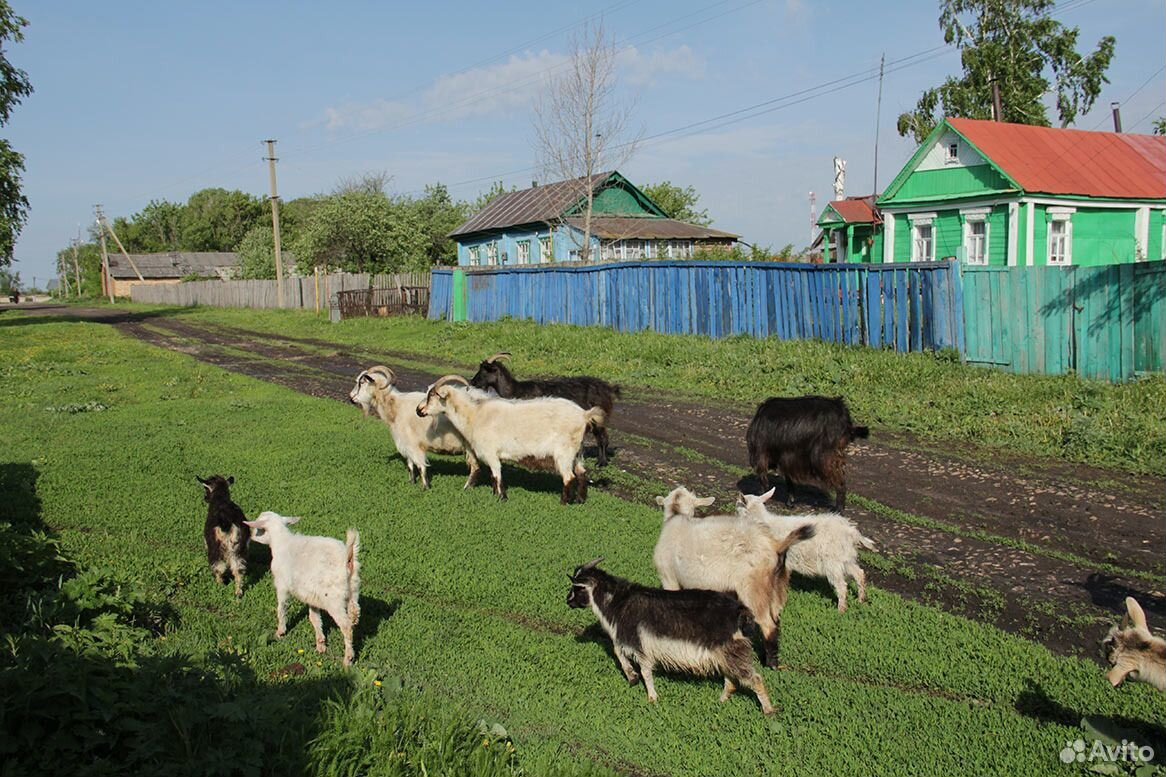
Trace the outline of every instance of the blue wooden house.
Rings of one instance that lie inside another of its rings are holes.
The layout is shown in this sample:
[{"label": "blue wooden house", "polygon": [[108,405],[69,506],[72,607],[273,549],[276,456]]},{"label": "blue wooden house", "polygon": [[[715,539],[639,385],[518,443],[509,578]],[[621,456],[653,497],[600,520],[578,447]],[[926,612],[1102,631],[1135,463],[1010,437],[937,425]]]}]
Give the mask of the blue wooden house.
[{"label": "blue wooden house", "polygon": [[740,235],[671,219],[653,201],[616,171],[579,178],[502,194],[449,235],[457,243],[459,266],[508,266],[581,260],[585,231],[584,218],[589,189],[592,203],[590,259],[604,261],[690,258],[701,248],[731,248]]}]

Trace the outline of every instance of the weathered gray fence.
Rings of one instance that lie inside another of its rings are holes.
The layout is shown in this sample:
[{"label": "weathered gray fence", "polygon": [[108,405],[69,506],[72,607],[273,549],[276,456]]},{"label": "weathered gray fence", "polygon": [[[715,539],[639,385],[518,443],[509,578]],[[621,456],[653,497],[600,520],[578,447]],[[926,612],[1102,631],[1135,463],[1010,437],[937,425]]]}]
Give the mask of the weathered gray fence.
[{"label": "weathered gray fence", "polygon": [[259,308],[297,308],[316,309],[327,313],[330,301],[337,292],[374,288],[430,287],[430,275],[426,272],[373,275],[365,274],[334,273],[298,278],[284,278],[283,302],[281,306],[277,290],[277,282],[273,280],[198,281],[161,285],[138,284],[131,287],[131,300],[139,303],[184,306],[202,305],[214,307]]}]

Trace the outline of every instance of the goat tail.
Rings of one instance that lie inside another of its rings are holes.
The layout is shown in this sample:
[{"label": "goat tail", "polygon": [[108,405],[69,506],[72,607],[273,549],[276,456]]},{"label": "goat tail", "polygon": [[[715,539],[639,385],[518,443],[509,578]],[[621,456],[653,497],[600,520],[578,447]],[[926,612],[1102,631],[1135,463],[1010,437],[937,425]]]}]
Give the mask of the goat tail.
[{"label": "goat tail", "polygon": [[850,435],[852,439],[865,439],[869,437],[869,427],[863,426],[851,426],[850,431]]},{"label": "goat tail", "polygon": [[606,413],[602,407],[598,406],[594,406],[584,413],[585,426],[602,426],[606,419]]},{"label": "goat tail", "polygon": [[360,580],[360,565],[358,556],[360,548],[360,539],[358,530],[349,528],[347,532],[346,539],[346,562],[348,577],[348,590],[349,594],[348,609],[348,614],[354,626],[359,622],[360,612],[359,598]]},{"label": "goat tail", "polygon": [[806,523],[791,532],[784,538],[780,540],[774,540],[773,550],[776,555],[783,557],[792,546],[796,543],[811,539],[816,534],[816,527],[811,523]]}]

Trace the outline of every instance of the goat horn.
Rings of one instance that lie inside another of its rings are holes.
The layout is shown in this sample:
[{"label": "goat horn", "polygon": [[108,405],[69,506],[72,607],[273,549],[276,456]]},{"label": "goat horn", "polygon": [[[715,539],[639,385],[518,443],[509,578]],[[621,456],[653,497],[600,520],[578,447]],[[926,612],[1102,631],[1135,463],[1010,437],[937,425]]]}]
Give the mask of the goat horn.
[{"label": "goat horn", "polygon": [[508,352],[499,352],[490,357],[486,359],[486,363],[493,363],[497,361],[503,361],[511,358],[511,354]]},{"label": "goat horn", "polygon": [[600,563],[604,561],[604,557],[598,557],[593,560],[580,567],[580,572],[589,570],[593,569],[599,565]]},{"label": "goat horn", "polygon": [[382,365],[378,365],[369,368],[366,372],[370,374],[383,374],[390,385],[395,384],[397,379],[394,372],[386,366]]},{"label": "goat horn", "polygon": [[431,386],[430,391],[436,390],[438,388],[450,383],[459,383],[468,387],[470,384],[467,379],[460,375],[451,374],[442,377]]}]

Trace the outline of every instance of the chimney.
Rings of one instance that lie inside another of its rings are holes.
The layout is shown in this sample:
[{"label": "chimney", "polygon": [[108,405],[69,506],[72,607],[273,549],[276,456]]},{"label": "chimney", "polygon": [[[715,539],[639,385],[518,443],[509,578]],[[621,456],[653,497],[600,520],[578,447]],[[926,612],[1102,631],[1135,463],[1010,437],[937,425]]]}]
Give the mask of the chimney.
[{"label": "chimney", "polygon": [[1120,111],[1120,102],[1111,102],[1111,106],[1115,133],[1122,133],[1122,129]]},{"label": "chimney", "polygon": [[532,180],[531,184],[531,188],[537,188],[539,184],[537,180]]}]

